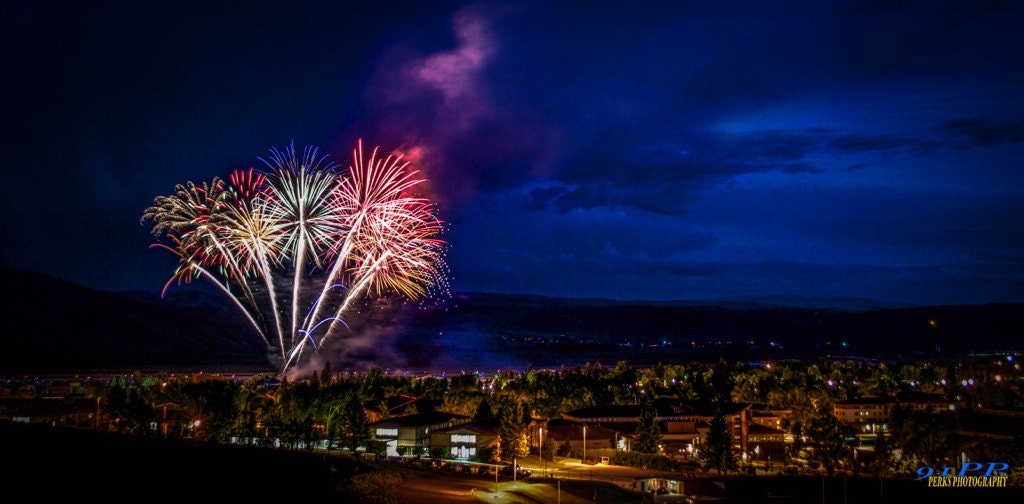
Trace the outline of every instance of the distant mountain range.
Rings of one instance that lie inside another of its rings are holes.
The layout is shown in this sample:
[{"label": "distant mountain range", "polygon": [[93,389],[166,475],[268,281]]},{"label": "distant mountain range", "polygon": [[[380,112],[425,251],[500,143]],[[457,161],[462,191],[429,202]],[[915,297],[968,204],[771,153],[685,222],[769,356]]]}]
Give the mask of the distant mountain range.
[{"label": "distant mountain range", "polygon": [[[865,358],[952,358],[980,352],[1021,351],[1019,334],[1024,323],[1024,303],[922,307],[892,307],[869,301],[765,298],[719,301],[637,302],[462,292],[445,301],[430,305],[381,300],[367,302],[374,310],[361,310],[348,321],[352,332],[321,352],[334,369],[382,368],[434,372],[521,367],[558,367],[600,362],[608,366],[622,360],[638,365],[699,360],[755,360],[825,356]],[[12,298],[0,304],[3,327],[0,373],[55,373],[71,371],[196,368],[209,370],[270,369],[261,338],[220,293],[187,287],[172,288],[165,299],[151,293],[98,291],[40,274],[2,269]]]}]

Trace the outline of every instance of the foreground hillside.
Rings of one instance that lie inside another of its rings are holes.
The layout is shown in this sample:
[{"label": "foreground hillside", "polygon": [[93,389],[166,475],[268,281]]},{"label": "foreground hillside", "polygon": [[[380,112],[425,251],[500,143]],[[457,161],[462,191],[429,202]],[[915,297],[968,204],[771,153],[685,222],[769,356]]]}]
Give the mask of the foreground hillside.
[{"label": "foreground hillside", "polygon": [[[848,356],[871,358],[958,358],[970,353],[1020,350],[1019,328],[1024,326],[1024,304],[856,309],[790,307],[764,303],[630,302],[547,298],[534,296],[466,293],[435,305],[371,302],[350,317],[350,333],[322,353],[335,369],[364,369],[370,366],[405,370],[486,369],[533,366],[553,367],[594,362],[612,364],[623,359],[635,365],[710,359],[758,360],[789,357]],[[37,274],[6,270],[3,276],[17,296],[0,305],[3,324],[0,372],[61,372],[69,370],[187,367],[268,368],[262,340],[221,294],[186,288],[171,289],[166,299],[150,293],[120,293],[97,291]]]},{"label": "foreground hillside", "polygon": [[[15,484],[35,500],[50,501],[78,499],[88,495],[103,502],[175,501],[188,502],[213,500],[267,502],[273,499],[302,499],[309,502],[346,496],[338,489],[338,481],[353,474],[357,467],[344,459],[306,453],[212,444],[189,443],[170,439],[115,434],[84,430],[0,422],[0,437],[4,442],[8,462],[3,481]],[[60,484],[24,484],[40,481],[40,477]]]}]

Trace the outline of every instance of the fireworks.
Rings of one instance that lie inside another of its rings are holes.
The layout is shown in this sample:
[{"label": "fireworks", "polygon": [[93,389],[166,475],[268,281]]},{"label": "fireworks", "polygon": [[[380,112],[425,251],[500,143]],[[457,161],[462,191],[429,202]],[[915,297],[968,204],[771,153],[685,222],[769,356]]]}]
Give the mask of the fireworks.
[{"label": "fireworks", "polygon": [[167,236],[174,245],[153,244],[176,254],[180,264],[164,287],[205,277],[228,295],[261,335],[282,375],[302,359],[306,351],[314,350],[344,330],[346,311],[358,297],[396,294],[412,299],[428,297],[445,284],[443,224],[435,215],[433,202],[414,193],[423,181],[399,153],[380,158],[376,147],[365,161],[361,140],[353,152],[353,163],[346,172],[310,146],[299,155],[292,146],[282,152],[272,148],[270,159],[261,159],[268,171],[234,171],[227,182],[215,177],[211,183],[178,185],[173,196],[158,196],[142,216],[141,222],[152,221],[154,237]]}]

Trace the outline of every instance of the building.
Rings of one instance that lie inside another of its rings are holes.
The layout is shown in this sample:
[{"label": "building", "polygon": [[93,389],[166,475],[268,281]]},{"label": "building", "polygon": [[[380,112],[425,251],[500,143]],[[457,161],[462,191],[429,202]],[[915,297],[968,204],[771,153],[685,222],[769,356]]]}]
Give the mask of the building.
[{"label": "building", "polygon": [[570,421],[562,419],[548,421],[545,431],[545,438],[553,440],[560,447],[568,445],[569,456],[583,459],[586,450],[609,449],[614,447],[619,433],[614,430],[599,424],[589,424]]},{"label": "building", "polygon": [[490,461],[498,450],[499,434],[497,425],[493,423],[467,422],[452,427],[434,430],[430,433],[429,448],[430,455],[435,457],[468,460]]},{"label": "building", "polygon": [[780,429],[757,423],[751,423],[748,428],[747,435],[747,445],[748,447],[747,456],[749,460],[782,461],[786,455],[786,432]]},{"label": "building", "polygon": [[862,432],[868,433],[887,432],[889,419],[895,407],[903,407],[918,411],[957,411],[957,405],[941,395],[920,393],[902,393],[895,396],[866,396],[833,403],[833,413],[839,420],[855,426]]},{"label": "building", "polygon": [[[661,451],[669,456],[688,457],[692,455],[706,437],[712,420],[717,412],[713,406],[693,401],[684,401],[668,398],[656,400],[654,405],[657,411],[657,418],[661,431]],[[562,415],[563,419],[579,425],[600,426],[615,432],[615,448],[627,451],[635,434],[640,415],[640,405],[611,405],[584,408]],[[752,405],[747,403],[726,403],[718,406],[720,412],[732,427],[735,445],[740,451],[748,450],[748,438],[752,415]]]},{"label": "building", "polygon": [[859,398],[833,402],[833,414],[841,421],[858,427],[860,431],[869,433],[886,431],[891,409],[894,404],[894,399],[881,396],[867,396]]},{"label": "building", "polygon": [[98,400],[91,398],[80,397],[58,398],[43,398],[29,399],[16,397],[0,399],[0,421],[8,421],[17,423],[38,424],[44,424],[54,427],[86,427],[90,428],[99,426],[101,412]]},{"label": "building", "polygon": [[408,456],[429,455],[432,432],[446,429],[470,422],[469,417],[436,411],[427,412],[398,416],[370,423],[370,427],[373,440],[383,442],[386,446],[386,455],[391,456]]}]

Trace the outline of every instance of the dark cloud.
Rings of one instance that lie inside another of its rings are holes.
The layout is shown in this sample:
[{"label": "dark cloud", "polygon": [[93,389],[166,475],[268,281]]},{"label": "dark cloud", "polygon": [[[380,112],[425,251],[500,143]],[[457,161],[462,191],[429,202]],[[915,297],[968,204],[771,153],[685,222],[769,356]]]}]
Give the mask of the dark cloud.
[{"label": "dark cloud", "polygon": [[1004,144],[1020,142],[1024,136],[1024,126],[1019,122],[1000,121],[990,117],[981,116],[977,117],[947,120],[937,131],[948,138],[953,148],[964,149],[975,147],[999,146]]},{"label": "dark cloud", "polygon": [[887,151],[894,151],[901,150],[918,146],[922,143],[920,140],[886,135],[860,135],[851,134],[837,136],[832,138],[828,141],[827,148],[842,153],[855,153],[870,152],[883,153]]}]

